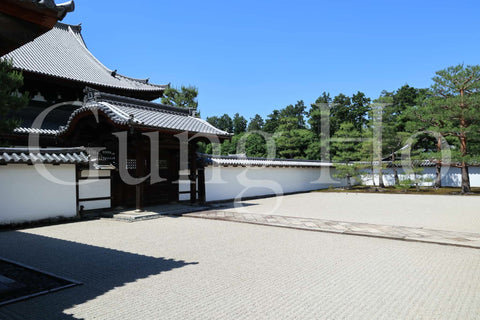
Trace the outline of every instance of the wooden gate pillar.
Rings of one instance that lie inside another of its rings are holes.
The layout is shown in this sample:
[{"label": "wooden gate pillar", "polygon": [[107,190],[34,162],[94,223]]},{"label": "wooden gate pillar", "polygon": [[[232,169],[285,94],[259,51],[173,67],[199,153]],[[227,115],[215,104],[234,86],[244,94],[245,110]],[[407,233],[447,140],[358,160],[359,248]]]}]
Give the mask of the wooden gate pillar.
[{"label": "wooden gate pillar", "polygon": [[[144,145],[141,134],[137,133],[135,136],[136,168],[136,178],[140,178],[145,176],[145,154]],[[136,211],[143,211],[144,207],[144,182],[136,184]]]},{"label": "wooden gate pillar", "polygon": [[189,153],[190,175],[190,201],[191,203],[195,203],[197,198],[197,182],[196,184],[197,177],[196,156],[196,149],[194,145],[190,145],[189,148]]}]

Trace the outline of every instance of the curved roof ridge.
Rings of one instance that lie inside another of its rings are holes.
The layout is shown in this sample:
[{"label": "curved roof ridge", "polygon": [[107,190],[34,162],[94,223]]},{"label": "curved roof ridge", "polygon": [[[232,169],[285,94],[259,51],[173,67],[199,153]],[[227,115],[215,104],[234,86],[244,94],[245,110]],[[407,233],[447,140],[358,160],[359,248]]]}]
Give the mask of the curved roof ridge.
[{"label": "curved roof ridge", "polygon": [[72,123],[76,116],[84,112],[91,111],[92,113],[95,111],[99,111],[103,112],[106,116],[114,122],[120,125],[127,125],[129,118],[129,116],[125,116],[125,113],[121,112],[117,109],[113,108],[108,105],[101,104],[97,102],[89,105],[85,105],[75,110],[70,116],[67,122],[64,126],[60,126],[57,135],[61,135],[70,129]]},{"label": "curved roof ridge", "polygon": [[[145,78],[145,79],[130,77],[122,74],[118,74],[117,72],[116,76],[124,78],[129,80],[134,81],[140,82],[151,86],[162,88],[165,89],[163,88],[169,87],[169,84],[165,85],[164,85],[149,83],[150,78]],[[113,72],[112,69],[111,72]]]},{"label": "curved roof ridge", "polygon": [[[214,129],[218,130],[220,130],[205,120],[200,118],[196,118],[198,119],[204,123],[206,125]],[[230,135],[232,133],[226,132],[228,131],[221,130]]]},{"label": "curved roof ridge", "polygon": [[203,120],[193,117],[187,113],[181,114],[158,108],[153,108],[141,106],[131,103],[117,102],[113,100],[103,100],[99,93],[97,96],[85,102],[84,106],[77,109],[71,114],[65,126],[60,127],[57,135],[62,135],[70,130],[75,122],[76,117],[88,111],[95,111],[100,112],[114,123],[121,126],[131,126],[141,128],[150,128],[156,130],[168,130],[174,132],[183,132],[200,133],[204,135],[213,135],[218,136],[223,139],[229,137],[230,134],[205,123]]},{"label": "curved roof ridge", "polygon": [[128,121],[130,119],[130,115],[114,106],[114,105],[107,102],[97,102],[102,106],[108,108],[118,116],[123,118]]},{"label": "curved roof ridge", "polygon": [[[111,70],[108,68],[94,56],[88,48],[87,49],[86,43],[83,38],[81,34],[81,26],[77,26],[75,27],[78,27],[78,31],[74,30],[75,26],[67,25],[68,26],[67,30],[68,32],[73,34],[74,38],[76,39],[80,46],[83,50],[93,62],[97,64],[106,71],[110,73],[114,70]],[[77,36],[77,33],[80,37],[80,40]]]},{"label": "curved roof ridge", "polygon": [[105,101],[109,102],[110,101],[114,103],[121,103],[134,106],[137,108],[143,108],[148,110],[168,112],[178,113],[183,115],[189,115],[190,113],[189,109],[180,107],[147,101],[130,97],[128,97],[107,93],[97,91],[99,101]]}]

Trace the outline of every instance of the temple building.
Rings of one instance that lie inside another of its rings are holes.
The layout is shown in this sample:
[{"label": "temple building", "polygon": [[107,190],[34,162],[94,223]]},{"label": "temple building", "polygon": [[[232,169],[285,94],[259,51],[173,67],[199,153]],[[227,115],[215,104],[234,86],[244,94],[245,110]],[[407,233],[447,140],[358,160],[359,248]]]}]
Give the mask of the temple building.
[{"label": "temple building", "polygon": [[205,190],[202,165],[195,152],[197,143],[201,141],[219,141],[230,138],[230,134],[216,128],[196,116],[193,110],[156,103],[151,101],[160,98],[168,85],[153,84],[147,79],[135,79],[121,74],[104,66],[88,49],[82,36],[80,26],[57,23],[53,29],[2,57],[11,60],[15,69],[22,71],[24,78],[23,92],[28,92],[31,98],[29,105],[14,116],[21,118],[21,126],[5,136],[12,146],[31,146],[32,141],[38,141],[38,148],[55,148],[57,155],[63,149],[84,147],[91,160],[87,166],[84,162],[77,164],[77,182],[88,178],[94,170],[98,180],[106,180],[98,184],[110,189],[98,196],[92,191],[82,193],[77,185],[77,203],[79,211],[92,209],[135,206],[140,211],[145,204],[152,204],[182,201],[201,202],[205,200]]}]

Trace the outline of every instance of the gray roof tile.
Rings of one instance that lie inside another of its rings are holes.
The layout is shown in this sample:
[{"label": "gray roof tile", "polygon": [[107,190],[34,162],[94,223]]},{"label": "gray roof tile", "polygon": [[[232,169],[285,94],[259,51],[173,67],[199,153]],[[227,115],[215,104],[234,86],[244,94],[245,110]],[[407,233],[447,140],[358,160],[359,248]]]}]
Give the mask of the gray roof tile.
[{"label": "gray roof tile", "polygon": [[192,116],[190,110],[176,107],[148,102],[141,100],[103,93],[94,91],[95,97],[91,96],[84,106],[74,111],[71,115],[66,125],[60,128],[60,134],[69,130],[72,122],[78,115],[87,111],[102,111],[110,120],[119,125],[131,125],[135,127],[139,127],[155,129],[164,129],[169,131],[199,133],[224,137],[230,137],[230,134],[215,127],[203,120]]},{"label": "gray roof tile", "polygon": [[124,76],[114,72],[106,67],[98,60],[93,55],[87,48],[81,34],[81,27],[61,23],[57,23],[54,28],[34,40],[7,54],[3,58],[12,59],[14,67],[20,70],[32,72],[51,76],[80,82],[86,84],[102,86],[111,88],[149,92],[161,92],[169,85],[161,85],[149,84],[148,80],[136,79]]},{"label": "gray roof tile", "polygon": [[312,160],[290,159],[277,159],[259,158],[240,156],[224,156],[206,155],[202,154],[201,156],[204,160],[207,165],[222,166],[235,166],[258,167],[332,167],[333,163]]},{"label": "gray roof tile", "polygon": [[84,148],[10,148],[0,148],[0,164],[15,163],[19,164],[23,163],[32,164],[36,163],[59,164],[78,164],[82,163],[85,164],[89,162],[89,158],[88,154]]},{"label": "gray roof tile", "polygon": [[58,130],[46,129],[41,129],[22,127],[18,127],[13,130],[14,133],[25,134],[31,134],[50,135],[55,135],[59,133],[59,131]]}]

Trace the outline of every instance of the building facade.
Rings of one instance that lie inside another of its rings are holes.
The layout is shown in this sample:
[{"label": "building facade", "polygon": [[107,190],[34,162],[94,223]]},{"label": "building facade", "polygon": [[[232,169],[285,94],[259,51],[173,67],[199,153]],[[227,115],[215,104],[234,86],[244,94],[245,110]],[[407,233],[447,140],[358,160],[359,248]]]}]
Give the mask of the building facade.
[{"label": "building facade", "polygon": [[[61,148],[84,147],[90,158],[90,166],[107,166],[113,169],[101,179],[110,179],[110,207],[135,207],[140,210],[147,204],[175,202],[188,199],[191,203],[205,201],[204,188],[197,186],[203,181],[198,179],[198,166],[203,163],[196,157],[196,146],[198,141],[219,141],[230,138],[230,134],[214,127],[196,116],[194,110],[160,104],[151,101],[160,98],[168,85],[151,84],[148,79],[134,79],[107,68],[88,50],[81,33],[81,27],[58,23],[52,29],[41,36],[4,56],[11,60],[15,69],[22,71],[24,78],[23,92],[28,92],[31,98],[29,105],[14,116],[22,120],[21,126],[4,136],[11,145],[32,148]],[[99,207],[86,205],[87,201],[103,201],[102,207],[106,205],[104,199],[89,198],[77,209],[95,209]],[[180,186],[189,185],[188,190]]]}]

